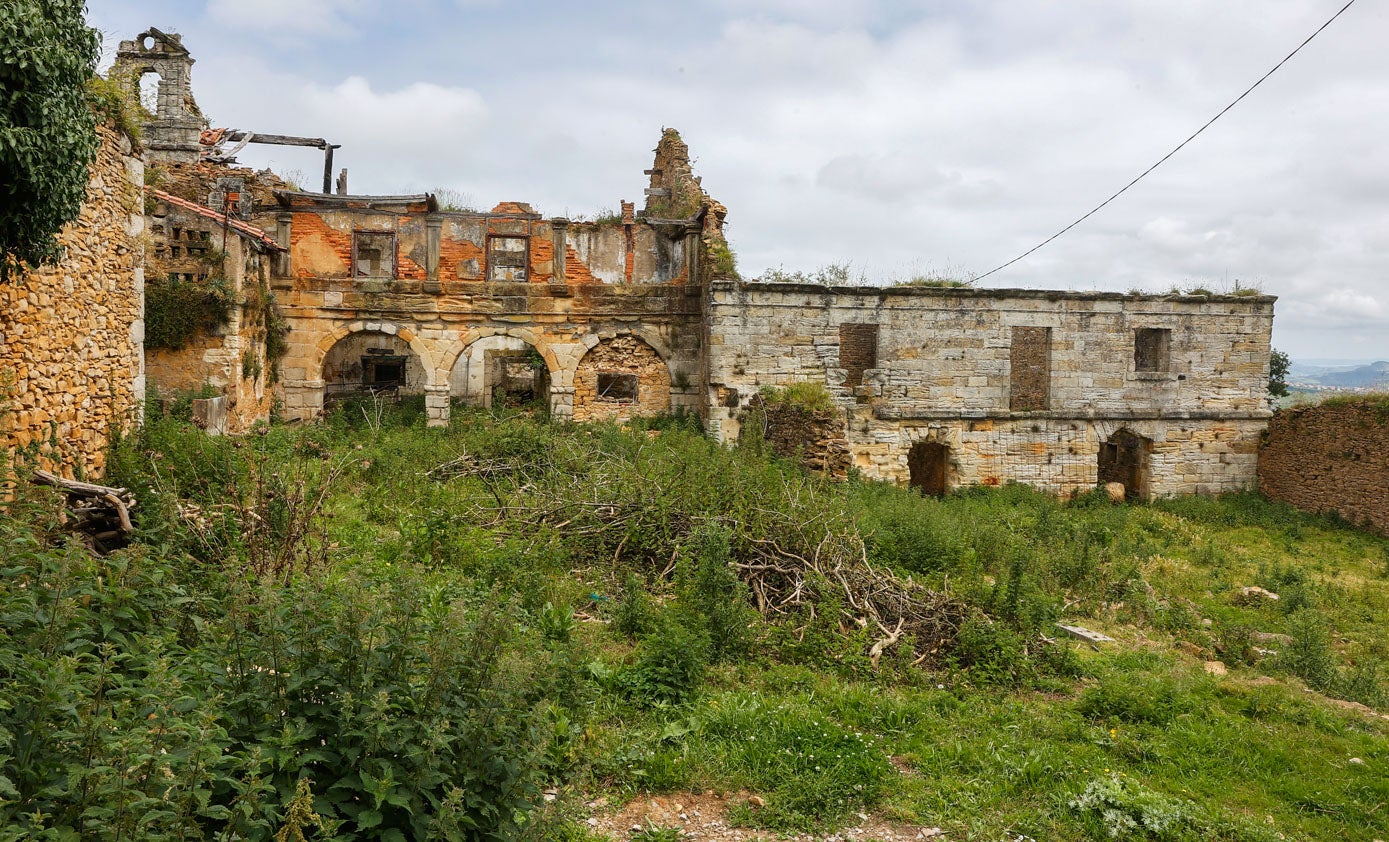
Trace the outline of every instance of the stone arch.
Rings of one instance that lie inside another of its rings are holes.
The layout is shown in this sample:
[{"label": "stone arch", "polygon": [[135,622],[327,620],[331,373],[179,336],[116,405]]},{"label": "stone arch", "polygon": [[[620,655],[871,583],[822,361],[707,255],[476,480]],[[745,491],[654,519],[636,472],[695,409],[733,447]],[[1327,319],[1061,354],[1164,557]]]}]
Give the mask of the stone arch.
[{"label": "stone arch", "polygon": [[591,343],[586,340],[589,350],[579,361],[574,378],[573,419],[577,421],[600,420],[626,420],[637,415],[653,415],[670,412],[671,406],[671,374],[667,359],[642,337],[633,332],[617,334]]},{"label": "stone arch", "polygon": [[563,368],[553,351],[537,331],[522,327],[510,328],[483,328],[471,330],[451,343],[439,356],[439,370],[441,382],[448,382],[456,368],[465,351],[476,342],[497,336],[513,337],[522,341],[537,351],[543,357],[550,377],[554,380]]},{"label": "stone arch", "polygon": [[[553,353],[548,355],[534,344],[512,331],[491,333],[475,338],[455,353],[451,348],[447,355],[453,361],[447,377],[449,396],[462,399],[470,405],[492,408],[499,395],[509,404],[532,404],[549,407],[551,375],[555,364]],[[536,356],[545,361],[543,365],[538,364]]]},{"label": "stone arch", "polygon": [[378,333],[397,337],[409,346],[410,350],[417,355],[425,373],[424,387],[434,386],[437,378],[434,363],[434,355],[428,345],[410,328],[386,322],[355,321],[335,328],[318,341],[310,366],[310,372],[322,372],[325,359],[332,348],[349,335],[357,333]]},{"label": "stone arch", "polygon": [[386,391],[422,395],[429,384],[429,371],[409,343],[398,335],[379,331],[357,331],[341,338],[324,355],[320,371],[325,398],[365,391]]},{"label": "stone arch", "polygon": [[1121,427],[1100,444],[1097,460],[1097,482],[1100,487],[1112,482],[1123,485],[1125,498],[1129,500],[1139,500],[1148,498],[1150,482],[1152,441],[1127,427]]}]

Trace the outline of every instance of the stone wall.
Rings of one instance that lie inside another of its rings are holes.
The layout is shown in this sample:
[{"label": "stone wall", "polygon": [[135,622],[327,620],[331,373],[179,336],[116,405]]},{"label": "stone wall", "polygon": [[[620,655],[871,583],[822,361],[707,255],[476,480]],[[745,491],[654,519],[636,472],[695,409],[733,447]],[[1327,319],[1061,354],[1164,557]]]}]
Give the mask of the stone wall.
[{"label": "stone wall", "polygon": [[211,209],[155,189],[151,195],[157,199],[147,220],[153,248],[145,269],[151,278],[176,277],[183,283],[206,283],[209,277],[219,277],[229,288],[233,301],[225,324],[206,334],[198,333],[182,349],[146,348],[146,368],[149,387],[164,396],[211,387],[226,397],[226,432],[240,433],[269,418],[272,400],[272,363],[267,357],[267,335],[273,301],[269,285],[269,270],[273,260],[274,247],[257,236],[222,223],[220,216]]},{"label": "stone wall", "polygon": [[[573,419],[577,421],[604,420],[629,420],[633,415],[651,416],[671,411],[669,368],[659,354],[640,338],[629,334],[598,341],[580,360],[574,378]],[[620,380],[624,375],[633,379],[632,395],[601,383],[600,379]]]},{"label": "stone wall", "polygon": [[[318,196],[281,193],[285,208],[260,223],[274,222],[278,238],[290,248],[289,258],[272,284],[291,328],[282,384],[287,418],[310,419],[318,414],[335,377],[324,366],[335,346],[358,332],[396,337],[422,375],[412,386],[424,391],[431,424],[446,423],[451,397],[488,406],[494,385],[488,378],[488,361],[533,351],[544,363],[537,380],[556,418],[629,416],[634,408],[595,400],[596,385],[582,380],[581,364],[598,346],[607,348],[609,370],[640,373],[637,410],[643,413],[699,410],[700,290],[685,283],[694,235],[681,227],[668,234],[634,222],[603,225],[542,218],[520,203],[503,203],[490,213],[437,213],[427,196],[384,197]],[[527,244],[512,281],[489,280],[489,238],[525,238]],[[363,233],[396,247],[378,274],[358,275]],[[626,348],[636,356],[619,361],[610,350]],[[562,280],[554,255],[566,254]],[[603,283],[605,277],[630,278],[631,283]]]},{"label": "stone wall", "polygon": [[1284,410],[1273,415],[1258,460],[1259,489],[1266,495],[1309,512],[1334,512],[1354,524],[1366,526],[1382,535],[1389,535],[1389,414],[1384,403],[1365,401]]},{"label": "stone wall", "polygon": [[[1186,297],[1001,290],[828,288],[802,285],[714,283],[709,291],[707,400],[709,430],[722,441],[738,437],[741,409],[763,387],[810,381],[824,383],[840,407],[854,464],[869,477],[909,483],[912,444],[928,440],[950,448],[949,486],[1023,481],[1064,494],[1094,487],[1105,444],[1123,429],[1145,439],[1142,472],[1134,478],[1143,496],[1233,490],[1254,483],[1258,439],[1268,416],[1265,397],[1273,300],[1269,297]],[[1144,331],[1163,331],[1168,356],[1153,372],[1137,352],[1138,335]],[[848,379],[860,364],[867,330],[877,333],[876,366],[862,371],[861,386]],[[842,351],[845,336],[855,343],[848,360]],[[1014,388],[1021,386],[1024,409],[1016,408]]]},{"label": "stone wall", "polygon": [[59,238],[67,253],[59,264],[28,273],[0,287],[0,438],[11,456],[16,449],[38,449],[41,464],[71,476],[99,477],[104,469],[106,447],[113,432],[128,430],[137,422],[144,398],[143,339],[143,166],[124,134],[99,126],[100,150],[90,173],[86,199],[78,219],[64,228]]}]

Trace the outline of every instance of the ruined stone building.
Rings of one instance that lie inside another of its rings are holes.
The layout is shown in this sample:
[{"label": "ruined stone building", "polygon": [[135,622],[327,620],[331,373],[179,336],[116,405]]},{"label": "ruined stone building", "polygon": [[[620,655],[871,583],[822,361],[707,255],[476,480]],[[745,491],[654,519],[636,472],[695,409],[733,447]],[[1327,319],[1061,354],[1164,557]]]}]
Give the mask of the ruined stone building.
[{"label": "ruined stone building", "polygon": [[[824,385],[836,405],[827,434],[848,468],[936,493],[965,485],[1021,481],[1064,494],[1117,480],[1134,496],[1223,491],[1249,486],[1254,480],[1258,441],[1270,414],[1265,400],[1274,298],[1267,296],[1195,296],[903,287],[867,288],[742,282],[734,275],[723,233],[725,208],[709,196],[691,170],[688,151],[675,130],[660,136],[642,208],[624,201],[618,214],[591,222],[544,216],[522,202],[504,202],[487,211],[443,211],[431,195],[369,196],[327,192],[333,145],[322,139],[273,138],[326,151],[324,192],[304,192],[225,164],[250,131],[224,130],[190,133],[195,107],[187,88],[191,60],[176,37],[153,31],[121,47],[125,67],[159,72],[165,82],[148,136],[181,197],[215,205],[217,179],[241,178],[242,218],[264,236],[234,226],[243,262],[270,291],[287,328],[276,390],[287,418],[312,421],[337,395],[367,389],[423,394],[431,424],[446,424],[453,405],[534,401],[558,418],[584,421],[683,411],[698,414],[720,442],[738,438],[761,389],[808,382]],[[238,390],[236,403],[262,408],[265,383],[236,378],[236,356],[267,342],[236,327],[224,332],[239,342],[205,343],[184,375],[165,373],[176,361],[160,360],[160,378],[185,384],[197,378]],[[164,230],[224,231],[227,222],[166,199]],[[203,218],[202,227],[167,222],[174,211]]]},{"label": "ruined stone building", "polygon": [[99,148],[90,172],[80,217],[63,228],[58,240],[67,254],[55,264],[24,273],[0,286],[0,475],[12,466],[5,463],[20,453],[32,458],[37,466],[74,476],[96,477],[102,473],[111,436],[133,429],[146,393],[143,354],[143,232],[145,221],[140,201],[144,164],[126,135],[105,125],[98,126]]}]

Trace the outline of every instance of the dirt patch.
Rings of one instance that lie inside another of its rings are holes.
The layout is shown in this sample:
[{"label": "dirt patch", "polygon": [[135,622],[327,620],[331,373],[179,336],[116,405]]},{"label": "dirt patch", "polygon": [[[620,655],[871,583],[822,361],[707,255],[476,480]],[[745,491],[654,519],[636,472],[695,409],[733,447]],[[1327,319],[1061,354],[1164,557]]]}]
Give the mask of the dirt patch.
[{"label": "dirt patch", "polygon": [[611,808],[603,798],[589,804],[594,813],[588,824],[595,832],[608,835],[614,840],[627,840],[640,831],[651,827],[679,829],[689,840],[728,840],[732,842],[762,842],[790,838],[812,842],[846,842],[850,840],[879,840],[885,842],[904,840],[945,839],[945,835],[937,828],[905,825],[862,814],[855,825],[830,834],[820,835],[795,834],[789,837],[772,832],[733,827],[726,816],[730,808],[750,801],[754,806],[761,799],[747,792],[730,793],[725,795],[708,792],[671,794],[636,798],[617,808]]}]

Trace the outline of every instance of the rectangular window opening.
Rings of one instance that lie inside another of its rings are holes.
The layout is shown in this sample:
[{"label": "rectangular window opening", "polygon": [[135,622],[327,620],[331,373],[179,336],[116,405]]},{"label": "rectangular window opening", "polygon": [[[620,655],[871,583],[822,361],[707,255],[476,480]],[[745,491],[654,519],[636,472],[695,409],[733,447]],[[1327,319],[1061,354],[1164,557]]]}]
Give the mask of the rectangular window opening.
[{"label": "rectangular window opening", "polygon": [[378,232],[356,231],[353,238],[353,254],[354,276],[360,278],[389,278],[395,275],[395,234],[391,232]]},{"label": "rectangular window opening", "polygon": [[527,281],[528,251],[528,237],[494,236],[489,238],[487,260],[489,281],[522,282]]},{"label": "rectangular window opening", "polygon": [[1135,370],[1141,373],[1161,373],[1170,371],[1170,329],[1162,328],[1137,328],[1135,332],[1134,352]]},{"label": "rectangular window opening", "polygon": [[1012,327],[1010,355],[1010,411],[1036,411],[1049,409],[1051,327]]},{"label": "rectangular window opening", "polygon": [[878,367],[878,352],[879,324],[842,324],[839,328],[840,341],[839,366],[846,371],[845,385],[851,390],[862,385],[865,371]]},{"label": "rectangular window opening", "polygon": [[597,377],[597,396],[601,400],[624,402],[633,402],[637,401],[638,379],[636,374],[610,372],[598,372]]}]

